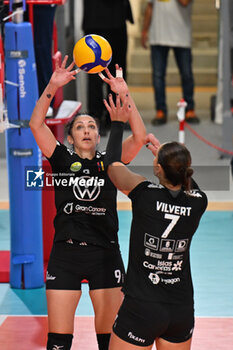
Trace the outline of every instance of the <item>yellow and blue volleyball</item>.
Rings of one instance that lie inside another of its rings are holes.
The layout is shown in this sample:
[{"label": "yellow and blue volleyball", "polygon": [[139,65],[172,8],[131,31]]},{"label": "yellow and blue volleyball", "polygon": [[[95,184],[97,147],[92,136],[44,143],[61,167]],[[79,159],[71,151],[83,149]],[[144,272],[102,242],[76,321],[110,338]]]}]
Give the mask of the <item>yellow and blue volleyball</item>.
[{"label": "yellow and blue volleyball", "polygon": [[112,57],[112,49],[109,43],[106,39],[101,36],[95,34],[91,34],[83,37],[75,44],[73,52],[73,57],[74,61],[79,68],[84,71],[88,73],[98,73],[104,70],[108,66],[111,61]]}]

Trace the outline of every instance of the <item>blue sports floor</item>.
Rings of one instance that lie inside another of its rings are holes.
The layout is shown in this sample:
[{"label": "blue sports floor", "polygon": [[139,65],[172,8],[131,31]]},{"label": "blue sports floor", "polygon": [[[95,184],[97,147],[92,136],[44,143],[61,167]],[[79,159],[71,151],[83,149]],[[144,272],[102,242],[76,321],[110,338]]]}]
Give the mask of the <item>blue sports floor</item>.
[{"label": "blue sports floor", "polygon": [[[196,316],[221,317],[233,317],[233,212],[229,211],[207,211],[202,218],[200,225],[193,239],[191,251],[191,263],[195,294],[195,304]],[[0,286],[0,315],[47,315],[46,302],[44,288],[31,290],[11,289],[9,285],[2,283]],[[131,211],[119,211],[119,217],[120,225],[119,236],[122,254],[125,265],[127,265],[128,255],[127,256],[131,216]],[[0,210],[0,250],[10,250],[9,224],[9,214],[8,210]],[[77,311],[77,315],[93,315],[93,310],[89,298],[88,291],[88,287],[85,283],[83,286],[83,294]]]},{"label": "blue sports floor", "polygon": [[[233,346],[233,232],[233,211],[207,211],[202,218],[200,225],[193,239],[191,250],[191,259],[195,296],[196,330],[194,334],[193,345],[193,350],[206,350],[210,346],[216,350],[230,350]],[[17,342],[22,338],[22,344],[16,348],[26,350],[33,349],[44,349],[47,329],[45,288],[29,290],[15,289],[10,288],[9,284],[4,283],[0,285],[0,350],[14,350]],[[93,320],[93,310],[88,293],[88,286],[84,283],[82,297],[76,313],[76,334],[72,349],[97,349],[94,333]],[[131,216],[131,210],[119,210],[119,217],[120,226],[119,237],[124,262],[127,266],[127,257]],[[9,210],[0,210],[0,250],[10,250],[9,222]],[[26,335],[31,328],[32,340],[27,339]],[[17,333],[12,337],[12,333],[17,327]],[[5,341],[10,336],[10,342]],[[219,338],[216,343],[216,336]]]}]

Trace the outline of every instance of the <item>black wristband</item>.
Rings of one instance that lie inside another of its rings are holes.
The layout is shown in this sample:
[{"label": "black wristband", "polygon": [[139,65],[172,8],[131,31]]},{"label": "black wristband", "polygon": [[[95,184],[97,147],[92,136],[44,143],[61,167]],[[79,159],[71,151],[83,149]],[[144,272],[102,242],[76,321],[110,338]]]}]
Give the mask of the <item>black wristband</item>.
[{"label": "black wristband", "polygon": [[122,140],[124,128],[125,123],[120,121],[113,121],[111,124],[111,129],[106,150],[105,163],[106,168],[111,164],[114,162],[119,162],[121,161],[122,147]]}]

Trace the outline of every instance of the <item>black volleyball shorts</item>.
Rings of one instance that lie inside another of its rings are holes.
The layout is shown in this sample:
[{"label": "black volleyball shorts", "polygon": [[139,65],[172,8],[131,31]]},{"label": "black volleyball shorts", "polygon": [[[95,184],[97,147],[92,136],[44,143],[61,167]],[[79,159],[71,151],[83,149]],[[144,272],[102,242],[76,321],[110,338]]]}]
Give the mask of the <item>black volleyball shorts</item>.
[{"label": "black volleyball shorts", "polygon": [[133,298],[129,296],[125,296],[124,300],[120,308],[113,327],[113,330],[116,335],[123,340],[134,345],[145,347],[153,344],[156,338],[162,338],[173,343],[179,343],[184,342],[191,338],[192,336],[194,325],[194,311],[193,304],[179,304],[157,303],[147,302]]},{"label": "black volleyball shorts", "polygon": [[77,242],[72,243],[63,242],[54,242],[48,265],[46,279],[46,289],[73,290],[81,290],[81,283],[85,278],[88,282],[90,290],[121,287],[123,283],[125,271],[121,255],[119,249],[114,250],[92,245],[83,245]]}]

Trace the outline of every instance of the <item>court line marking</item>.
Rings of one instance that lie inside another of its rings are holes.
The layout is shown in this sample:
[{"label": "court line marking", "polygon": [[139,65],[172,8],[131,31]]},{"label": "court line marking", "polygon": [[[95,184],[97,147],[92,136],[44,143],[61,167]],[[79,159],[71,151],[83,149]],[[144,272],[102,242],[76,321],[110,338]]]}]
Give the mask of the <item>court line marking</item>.
[{"label": "court line marking", "polygon": [[[48,317],[48,315],[46,314],[30,314],[26,315],[22,314],[3,314],[5,315],[0,315],[0,321],[1,323],[1,318],[5,318],[2,320],[4,321],[4,319],[8,317]],[[75,317],[94,317],[94,315],[75,315]]]},{"label": "court line marking", "polygon": [[[41,315],[34,314],[26,315],[18,314],[16,315],[11,314],[7,315],[0,315],[0,325],[2,324],[7,317],[48,317],[48,315],[46,314],[39,314]],[[233,315],[231,316],[207,316],[203,315],[205,316],[195,316],[195,318],[207,318],[214,319],[212,318],[219,319],[233,319]],[[89,317],[94,318],[94,315],[75,315],[75,318],[79,317],[82,318],[86,317],[89,318]]]},{"label": "court line marking", "polygon": [[[209,202],[208,205],[207,210],[210,211],[233,211],[233,201],[231,202]],[[132,206],[131,205],[131,201],[123,201],[117,203],[117,209],[120,210],[131,210]],[[0,210],[5,210],[9,209],[9,202],[7,201],[0,201]]]},{"label": "court line marking", "polygon": [[[130,86],[129,87],[130,92],[149,92],[153,93],[153,91],[154,91],[152,86],[142,87],[144,86],[132,86],[134,85]],[[217,90],[217,88],[212,86],[199,86],[195,87],[195,93],[202,92],[215,93]],[[171,87],[166,87],[166,92],[181,92],[182,90],[180,86],[169,86]]]},{"label": "court line marking", "polygon": [[0,315],[0,327],[2,325],[6,318],[10,316],[11,315]]},{"label": "court line marking", "polygon": [[9,202],[7,201],[3,201],[1,202],[0,203],[0,209],[3,210],[9,209]]},{"label": "court line marking", "polygon": [[[210,211],[233,211],[233,201],[231,202],[209,202],[208,205],[207,210]],[[131,210],[132,206],[131,207],[131,202],[127,201],[123,202],[118,202],[117,205],[117,209],[120,210]]]}]

